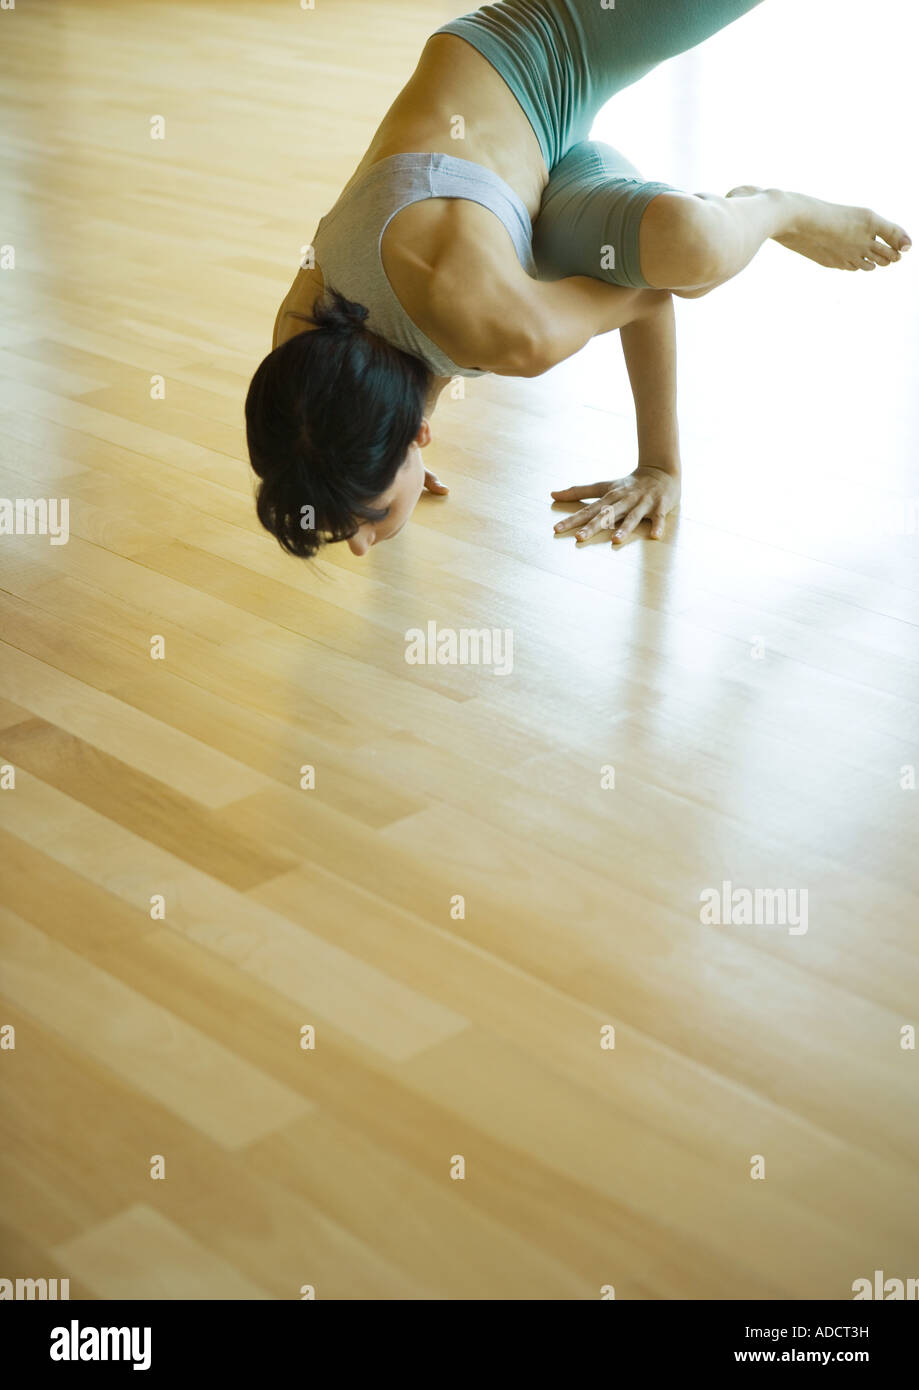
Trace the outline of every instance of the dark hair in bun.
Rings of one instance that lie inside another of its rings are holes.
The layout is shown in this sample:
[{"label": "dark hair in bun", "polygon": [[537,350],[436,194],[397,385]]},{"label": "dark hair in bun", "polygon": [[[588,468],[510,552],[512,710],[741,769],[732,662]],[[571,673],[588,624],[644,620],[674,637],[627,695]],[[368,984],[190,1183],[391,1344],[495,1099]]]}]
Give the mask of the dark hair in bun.
[{"label": "dark hair in bun", "polygon": [[349,300],[337,291],[332,290],[324,301],[320,298],[315,302],[311,316],[294,314],[292,315],[331,331],[349,332],[362,329],[369,316],[369,310],[362,304]]},{"label": "dark hair in bun", "polygon": [[365,326],[370,310],[330,287],[314,303],[311,315],[296,315],[316,327],[293,337],[267,355],[252,377],[245,404],[246,435],[251,464],[260,481],[256,496],[257,517],[289,553],[308,559],[324,544],[353,536],[363,520],[380,520],[387,513],[370,504],[390,487],[421,425],[431,373],[424,363],[387,342]]}]

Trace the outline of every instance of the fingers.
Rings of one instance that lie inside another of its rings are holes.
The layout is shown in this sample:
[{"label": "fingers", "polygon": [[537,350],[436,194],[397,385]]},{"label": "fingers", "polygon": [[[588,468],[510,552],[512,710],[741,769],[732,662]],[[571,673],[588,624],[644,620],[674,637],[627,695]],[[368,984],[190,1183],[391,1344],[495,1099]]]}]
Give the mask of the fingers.
[{"label": "fingers", "polygon": [[585,507],[558,522],[554,529],[556,534],[564,534],[576,529],[595,517],[601,507],[607,506],[613,501],[628,493],[628,486],[624,483],[593,484],[587,488],[576,487],[552,494],[556,500],[582,500],[578,498],[566,498],[565,493],[583,492],[585,496],[596,495],[594,490],[602,487],[605,489],[600,495],[601,500]]},{"label": "fingers", "polygon": [[621,544],[636,528],[648,513],[647,501],[643,499],[623,516],[612,536],[612,542],[614,546]]},{"label": "fingers", "polygon": [[665,529],[665,514],[658,509],[651,514],[650,538],[659,540],[663,538]]},{"label": "fingers", "polygon": [[604,496],[613,484],[608,480],[588,485],[577,485],[564,489],[550,492],[553,499],[560,502],[571,501],[580,501]]},{"label": "fingers", "polygon": [[426,469],[424,483],[425,488],[433,493],[440,495],[446,494],[450,489],[439,480],[435,474]]},{"label": "fingers", "polygon": [[637,523],[649,512],[650,499],[644,496],[636,503],[634,493],[627,493],[622,497],[609,500],[605,496],[602,501],[586,508],[557,524],[555,530],[558,535],[575,530],[578,543],[588,540],[600,531],[610,531],[617,526],[617,521],[630,517],[635,513],[639,514]]},{"label": "fingers", "polygon": [[602,504],[593,519],[577,531],[576,540],[580,542],[589,539],[598,532],[604,530],[611,530],[616,524],[617,516],[624,514],[629,509],[629,503],[625,498]]},{"label": "fingers", "polygon": [[[664,488],[656,484],[645,486],[646,477],[634,477],[611,485],[601,498],[558,522],[554,528],[556,534],[575,533],[577,542],[586,541],[603,531],[612,532],[612,545],[621,545],[646,519],[650,521],[650,536],[654,539],[663,539],[666,517],[675,499],[672,485]],[[578,488],[564,490],[575,493],[585,490]],[[653,469],[647,469],[649,475],[658,472]],[[676,498],[679,492],[677,484]]]},{"label": "fingers", "polygon": [[554,526],[555,534],[562,534],[576,529],[592,519],[604,508],[604,503],[596,502],[564,518]]}]

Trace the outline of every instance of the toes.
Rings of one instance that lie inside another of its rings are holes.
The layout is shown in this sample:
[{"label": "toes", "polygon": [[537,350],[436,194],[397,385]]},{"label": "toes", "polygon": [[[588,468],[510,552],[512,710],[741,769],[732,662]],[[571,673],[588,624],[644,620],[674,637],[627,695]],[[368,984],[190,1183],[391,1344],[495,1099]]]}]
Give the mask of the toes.
[{"label": "toes", "polygon": [[873,241],[864,255],[881,265],[892,264],[900,259],[900,253],[880,241]]},{"label": "toes", "polygon": [[858,261],[855,268],[870,271],[876,270],[877,266],[873,260],[867,258],[863,258],[859,261]]},{"label": "toes", "polygon": [[907,232],[896,224],[889,223],[877,218],[873,229],[876,236],[883,239],[891,247],[899,253],[910,248],[911,242]]}]

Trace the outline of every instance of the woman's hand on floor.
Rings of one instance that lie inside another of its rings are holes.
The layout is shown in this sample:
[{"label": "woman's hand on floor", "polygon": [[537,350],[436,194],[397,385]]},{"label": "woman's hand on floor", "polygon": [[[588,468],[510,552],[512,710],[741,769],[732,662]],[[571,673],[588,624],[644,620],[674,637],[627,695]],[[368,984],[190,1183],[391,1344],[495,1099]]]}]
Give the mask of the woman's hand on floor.
[{"label": "woman's hand on floor", "polygon": [[448,494],[449,488],[441,482],[434,473],[425,469],[424,488],[429,491],[438,495]]},{"label": "woman's hand on floor", "polygon": [[639,465],[630,475],[617,481],[606,481],[552,492],[553,499],[558,502],[584,501],[593,498],[598,500],[563,519],[554,527],[556,534],[575,532],[578,541],[586,540],[600,531],[612,531],[612,545],[621,544],[646,518],[651,521],[650,536],[655,539],[663,538],[665,518],[680,500],[680,472],[649,465]]}]

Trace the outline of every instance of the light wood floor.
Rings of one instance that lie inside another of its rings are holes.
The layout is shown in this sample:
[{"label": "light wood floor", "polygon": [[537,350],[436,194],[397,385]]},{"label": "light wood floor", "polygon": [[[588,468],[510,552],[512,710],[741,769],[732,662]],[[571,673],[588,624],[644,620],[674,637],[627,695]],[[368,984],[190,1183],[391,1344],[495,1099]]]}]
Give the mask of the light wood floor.
[{"label": "light wood floor", "polygon": [[[917,1053],[901,1046],[901,1029],[917,1023],[917,793],[901,784],[919,760],[919,535],[890,521],[917,497],[916,264],[858,277],[823,271],[774,245],[717,296],[678,305],[686,497],[664,544],[575,547],[553,537],[549,489],[630,471],[634,428],[618,340],[602,339],[543,379],[482,379],[439,407],[428,459],[452,489],[450,501],[426,498],[404,535],[359,561],[339,546],[313,567],[288,559],[255,523],[241,405],[299,256],[433,29],[461,8],[422,0],[156,5],[36,2],[0,13],[2,245],[15,245],[15,269],[0,270],[0,494],[71,498],[71,538],[0,537],[0,763],[15,768],[15,789],[2,790],[2,1025],[15,1025],[15,1050],[1,1050],[0,1277],[70,1277],[72,1297],[263,1298],[468,1299],[617,1299],[849,1297],[856,1277],[919,1277]],[[622,104],[622,147],[665,178],[770,182],[787,166],[824,196],[872,203],[917,233],[916,191],[901,186],[911,125],[892,27],[856,25],[831,39],[863,72],[858,102],[846,105],[831,61],[813,91],[785,83],[782,125],[768,107],[769,65],[751,62],[787,40],[789,0],[777,0]],[[514,670],[405,664],[404,632],[429,623],[513,630]],[[700,893],[722,885],[808,890],[808,931],[700,922]],[[634,115],[656,89],[673,95],[656,133]],[[747,104],[739,115],[718,92],[741,69]],[[149,139],[153,115],[166,117],[166,140]],[[731,141],[758,153],[738,168]]]}]

